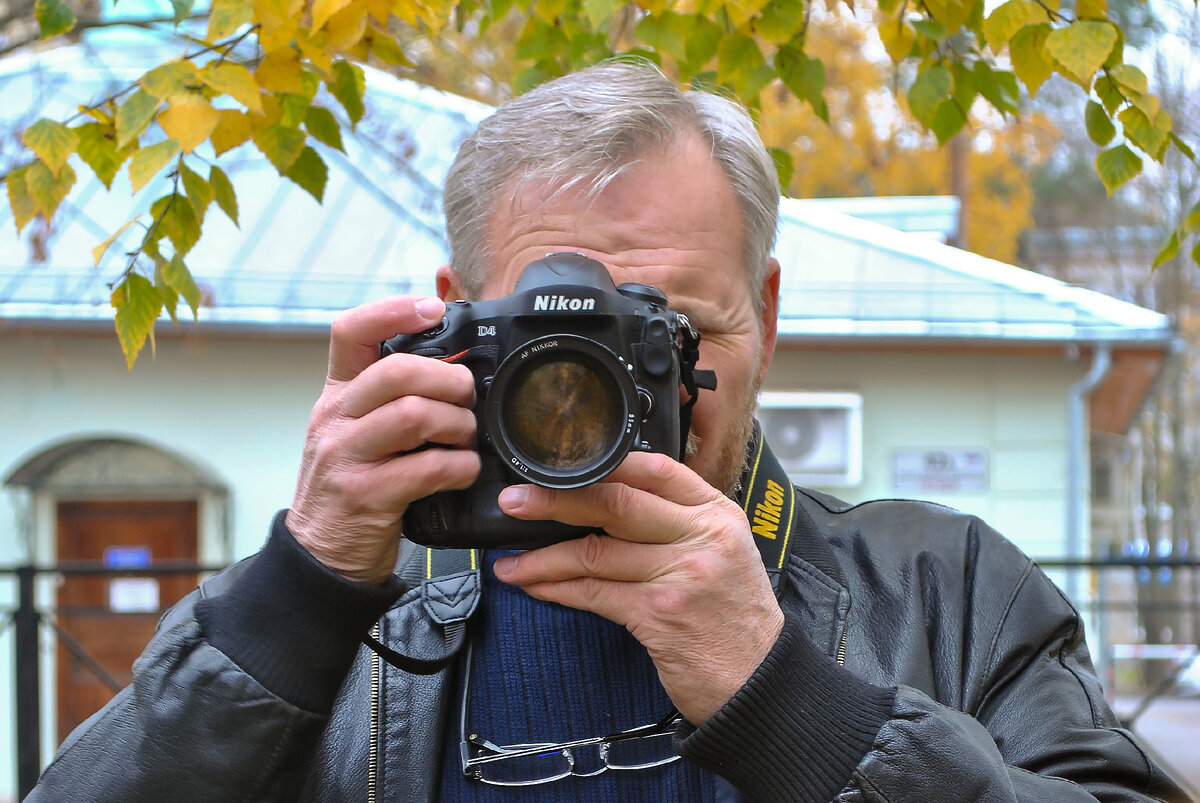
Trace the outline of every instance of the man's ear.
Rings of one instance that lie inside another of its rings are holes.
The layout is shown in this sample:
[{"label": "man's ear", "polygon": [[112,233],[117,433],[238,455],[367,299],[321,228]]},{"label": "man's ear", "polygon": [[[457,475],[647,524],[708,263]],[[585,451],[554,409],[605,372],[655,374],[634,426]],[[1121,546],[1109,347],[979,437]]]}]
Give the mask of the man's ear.
[{"label": "man's ear", "polygon": [[467,298],[464,285],[457,271],[451,265],[443,265],[436,270],[436,291],[439,298],[446,302]]},{"label": "man's ear", "polygon": [[760,359],[760,381],[765,380],[777,341],[777,334],[781,270],[778,260],[772,256],[769,260],[768,269],[760,289],[760,301],[762,308],[760,323],[762,327],[762,351]]}]

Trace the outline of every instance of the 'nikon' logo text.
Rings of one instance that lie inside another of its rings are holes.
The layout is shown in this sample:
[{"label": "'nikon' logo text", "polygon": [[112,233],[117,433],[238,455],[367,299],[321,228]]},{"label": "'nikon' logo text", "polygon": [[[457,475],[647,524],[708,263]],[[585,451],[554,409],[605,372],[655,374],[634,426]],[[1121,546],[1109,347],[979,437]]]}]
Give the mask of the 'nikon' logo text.
[{"label": "'nikon' logo text", "polygon": [[752,525],[752,531],[757,535],[770,539],[776,539],[780,523],[781,512],[784,500],[783,489],[779,484],[772,479],[768,479],[763,501],[756,503]]},{"label": "'nikon' logo text", "polygon": [[595,298],[588,298],[568,297],[563,295],[545,294],[535,296],[533,311],[589,311],[595,309]]}]

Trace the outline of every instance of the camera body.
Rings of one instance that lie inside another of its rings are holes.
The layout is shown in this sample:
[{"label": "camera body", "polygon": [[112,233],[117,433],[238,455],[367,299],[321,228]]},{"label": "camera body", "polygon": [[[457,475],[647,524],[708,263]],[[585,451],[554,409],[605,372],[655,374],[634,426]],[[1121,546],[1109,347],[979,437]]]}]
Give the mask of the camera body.
[{"label": "camera body", "polygon": [[[686,318],[670,310],[663,292],[643,284],[614,284],[604,265],[581,254],[556,252],[526,267],[509,297],[479,302],[457,301],[449,305],[442,323],[419,334],[395,336],[381,344],[381,354],[410,353],[467,365],[476,380],[477,449],[483,462],[479,479],[466,490],[438,492],[410,503],[402,521],[405,537],[419,544],[442,548],[532,548],[590,533],[592,528],[570,527],[557,522],[517,520],[502,513],[495,499],[505,485],[528,482],[559,489],[576,488],[602,479],[633,450],[664,453],[680,460],[698,387],[715,387],[715,375],[694,369],[699,337]],[[689,402],[680,403],[680,384],[692,394]]]}]

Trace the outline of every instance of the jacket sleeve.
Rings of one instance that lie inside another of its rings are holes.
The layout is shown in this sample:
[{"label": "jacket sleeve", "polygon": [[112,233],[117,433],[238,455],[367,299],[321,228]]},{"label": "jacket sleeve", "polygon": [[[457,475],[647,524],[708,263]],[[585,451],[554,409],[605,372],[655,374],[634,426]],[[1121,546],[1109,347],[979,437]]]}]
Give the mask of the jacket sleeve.
[{"label": "jacket sleeve", "polygon": [[[1103,696],[1083,642],[1081,621],[1064,597],[1038,569],[1029,563],[998,622],[974,624],[994,634],[980,677],[962,681],[982,689],[969,713],[938,703],[921,691],[904,685],[888,690],[864,681],[817,650],[791,616],[771,654],[747,684],[719,713],[698,729],[687,728],[680,746],[684,756],[726,777],[753,800],[858,803],[957,801],[980,803],[1165,800],[1186,803],[1188,798],[1118,725]],[[866,741],[861,734],[877,725]]]},{"label": "jacket sleeve", "polygon": [[398,579],[381,588],[359,586],[330,573],[298,545],[283,526],[281,513],[261,553],[208,580],[164,616],[154,637],[134,666],[133,682],[68,737],[27,801],[129,801],[296,800],[304,783],[338,691],[354,659],[360,637],[404,589]]}]

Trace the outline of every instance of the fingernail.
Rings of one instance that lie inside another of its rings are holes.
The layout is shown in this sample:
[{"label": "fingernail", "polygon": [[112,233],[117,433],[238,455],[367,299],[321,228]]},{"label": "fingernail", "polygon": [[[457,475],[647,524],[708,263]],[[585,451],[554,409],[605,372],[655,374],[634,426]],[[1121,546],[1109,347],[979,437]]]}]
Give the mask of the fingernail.
[{"label": "fingernail", "polygon": [[414,306],[419,315],[428,320],[439,320],[443,317],[445,310],[445,305],[443,301],[435,297],[425,297],[417,300]]},{"label": "fingernail", "polygon": [[516,567],[517,561],[517,557],[513,556],[505,556],[497,559],[494,564],[494,571],[498,578],[503,579],[510,575]]},{"label": "fingernail", "polygon": [[498,500],[502,507],[506,507],[512,509],[520,508],[525,504],[529,497],[529,489],[521,485],[515,485],[504,488],[499,495]]}]

